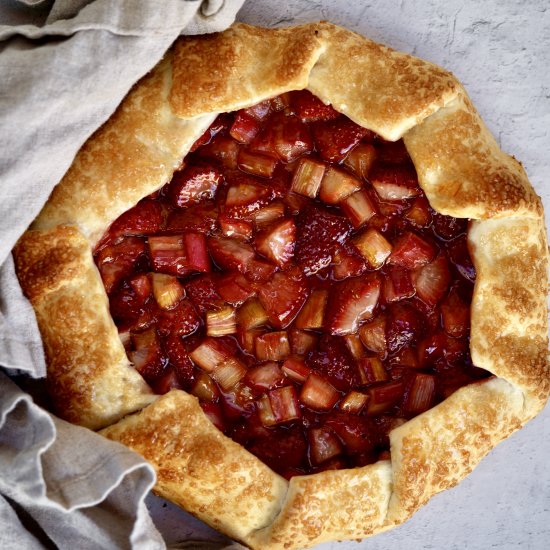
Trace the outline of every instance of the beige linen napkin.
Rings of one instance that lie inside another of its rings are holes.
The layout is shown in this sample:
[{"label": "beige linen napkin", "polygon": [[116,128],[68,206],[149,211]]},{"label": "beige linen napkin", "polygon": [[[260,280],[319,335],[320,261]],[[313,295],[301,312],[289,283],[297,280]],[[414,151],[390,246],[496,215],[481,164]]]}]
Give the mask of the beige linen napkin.
[{"label": "beige linen napkin", "polygon": [[34,315],[16,280],[10,250],[41,208],[54,186],[61,179],[81,145],[110,115],[135,81],[151,70],[178,35],[220,31],[230,25],[244,0],[12,0],[0,4],[0,365],[0,437],[0,549],[52,548],[105,549],[131,548],[144,549],[164,548],[162,538],[153,526],[143,500],[154,483],[154,471],[136,454],[91,432],[59,420],[37,405],[15,382],[46,375],[42,347]]}]

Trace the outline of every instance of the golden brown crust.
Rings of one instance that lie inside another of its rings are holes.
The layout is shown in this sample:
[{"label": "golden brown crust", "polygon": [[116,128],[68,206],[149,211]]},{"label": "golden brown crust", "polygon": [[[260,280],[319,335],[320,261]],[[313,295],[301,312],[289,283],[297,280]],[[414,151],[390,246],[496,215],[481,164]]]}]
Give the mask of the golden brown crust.
[{"label": "golden brown crust", "polygon": [[101,432],[106,437],[119,441],[138,452],[153,464],[157,471],[157,482],[155,491],[231,537],[243,540],[253,531],[269,525],[278,512],[289,484],[241,446],[223,435],[205,416],[196,398],[178,390],[173,390],[139,413],[127,418]]},{"label": "golden brown crust", "polygon": [[[476,364],[500,376],[459,390],[440,405],[391,432],[391,466],[386,460],[364,468],[294,478],[289,484],[210,424],[193,398],[176,390],[102,433],[137,450],[155,465],[159,476],[156,491],[228,534],[256,548],[297,548],[335,539],[365,537],[404,521],[432,495],[460,481],[490,449],[542,409],[550,391],[547,356],[546,284],[547,252],[541,204],[519,163],[501,151],[453,75],[433,65],[391,50],[326,22],[286,29],[257,29],[242,24],[210,37],[184,37],[161,64],[135,87],[108,123],[89,139],[33,226],[14,250],[20,279],[37,312],[49,364],[49,383],[66,419],[89,426],[103,426],[125,413],[143,407],[152,397],[144,382],[129,366],[108,311],[107,300],[89,251],[115,217],[163,184],[216,113],[246,106],[288,90],[307,88],[357,122],[391,140],[403,136],[431,205],[444,214],[481,219],[471,224],[469,243],[478,274],[472,306],[472,357]],[[127,382],[129,397],[121,393]]]},{"label": "golden brown crust", "polygon": [[403,138],[417,170],[419,181],[433,208],[447,215],[479,219],[522,215],[540,218],[542,210],[541,202],[530,184],[520,163],[500,150],[495,140],[481,119],[463,89],[457,97],[437,112],[409,131]]},{"label": "golden brown crust", "polygon": [[49,391],[58,413],[67,420],[94,429],[111,424],[130,412],[138,410],[151,402],[154,396],[140,375],[131,367],[109,311],[109,305],[103,284],[94,263],[88,241],[75,227],[60,226],[47,231],[28,231],[19,241],[14,251],[17,273],[22,287],[33,305],[43,340],[48,368]]}]

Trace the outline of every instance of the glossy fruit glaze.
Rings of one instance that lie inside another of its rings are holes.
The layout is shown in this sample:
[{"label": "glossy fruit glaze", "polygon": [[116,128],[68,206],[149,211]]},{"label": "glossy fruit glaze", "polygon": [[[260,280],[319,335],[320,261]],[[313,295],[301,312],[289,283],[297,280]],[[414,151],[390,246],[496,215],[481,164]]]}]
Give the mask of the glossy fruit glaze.
[{"label": "glossy fruit glaze", "polygon": [[418,184],[415,169],[402,142],[389,143],[329,107],[305,90],[283,95],[238,112],[220,115],[194,146],[168,184],[114,221],[94,254],[109,297],[112,314],[133,365],[158,394],[180,387],[198,397],[205,413],[217,427],[285,476],[364,465],[389,455],[388,431],[439,403],[458,388],[490,375],[472,365],[469,350],[469,312],[475,273],[467,248],[467,222],[433,212]]}]

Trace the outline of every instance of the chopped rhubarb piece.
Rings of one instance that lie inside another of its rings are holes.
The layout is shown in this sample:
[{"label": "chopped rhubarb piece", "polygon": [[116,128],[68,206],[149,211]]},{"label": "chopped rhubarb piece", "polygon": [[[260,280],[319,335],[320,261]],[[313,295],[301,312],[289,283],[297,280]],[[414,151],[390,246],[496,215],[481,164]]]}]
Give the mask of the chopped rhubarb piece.
[{"label": "chopped rhubarb piece", "polygon": [[415,288],[412,282],[410,272],[402,268],[397,267],[390,270],[386,275],[384,283],[384,297],[386,302],[392,302],[411,297],[415,294]]},{"label": "chopped rhubarb piece", "polygon": [[160,307],[164,309],[169,309],[175,306],[185,295],[185,289],[179,282],[176,277],[170,275],[155,273],[151,273],[151,277],[154,297]]},{"label": "chopped rhubarb piece", "polygon": [[134,367],[143,377],[147,382],[151,383],[161,375],[168,363],[168,359],[164,354],[162,350],[160,340],[154,327],[143,332],[132,334],[132,343],[135,351],[129,352],[128,356]]},{"label": "chopped rhubarb piece", "polygon": [[230,306],[228,306],[216,311],[208,311],[206,314],[206,328],[208,336],[217,337],[236,333],[236,314],[234,308]]},{"label": "chopped rhubarb piece", "polygon": [[342,338],[329,335],[324,335],[321,339],[317,348],[310,353],[307,358],[306,365],[314,371],[321,375],[333,386],[340,391],[348,391],[359,382],[356,362],[350,353],[345,342]]},{"label": "chopped rhubarb piece", "polygon": [[246,366],[241,363],[237,358],[231,358],[215,367],[211,375],[215,381],[219,384],[223,391],[228,391],[235,387],[238,382],[243,379],[247,372]]},{"label": "chopped rhubarb piece", "polygon": [[289,212],[293,215],[297,215],[310,204],[310,201],[305,197],[296,193],[289,191],[284,197],[283,201],[287,208]]},{"label": "chopped rhubarb piece", "polygon": [[210,142],[212,138],[221,132],[228,130],[232,122],[232,118],[229,114],[223,113],[218,116],[210,126],[202,135],[202,136],[195,141],[190,150],[191,153],[202,147]]},{"label": "chopped rhubarb piece", "polygon": [[162,395],[168,392],[173,389],[183,389],[180,379],[177,372],[172,366],[168,366],[160,376],[152,382],[152,387],[155,393]]},{"label": "chopped rhubarb piece", "polygon": [[261,121],[266,118],[269,114],[271,110],[271,106],[272,100],[266,100],[242,110],[257,120]]},{"label": "chopped rhubarb piece", "polygon": [[192,334],[201,326],[201,318],[194,308],[191,302],[187,299],[181,299],[176,306],[169,309],[161,310],[158,315],[157,324],[159,334],[164,335],[170,334],[181,336]]},{"label": "chopped rhubarb piece", "polygon": [[249,281],[241,274],[237,272],[229,272],[219,277],[216,283],[217,292],[224,301],[234,306],[239,306],[251,297],[255,295],[255,290]]},{"label": "chopped rhubarb piece", "polygon": [[206,338],[201,344],[190,353],[191,358],[195,364],[205,371],[209,373],[213,372],[216,367],[227,360],[232,356],[232,351],[222,339],[212,338]]},{"label": "chopped rhubarb piece", "polygon": [[293,219],[287,219],[278,223],[268,230],[257,235],[255,241],[257,251],[264,256],[269,259],[282,268],[293,258],[295,245],[296,233],[296,227]]},{"label": "chopped rhubarb piece", "polygon": [[283,362],[282,370],[286,376],[295,382],[301,384],[305,382],[311,371],[311,369],[307,367],[304,360],[298,356],[290,356]]},{"label": "chopped rhubarb piece", "polygon": [[290,346],[287,333],[286,331],[280,331],[278,332],[272,332],[256,337],[255,344],[256,357],[261,361],[266,360],[278,361],[283,360],[290,355]]},{"label": "chopped rhubarb piece", "polygon": [[414,233],[407,231],[400,236],[394,244],[393,250],[389,259],[389,263],[409,269],[414,269],[430,263],[436,255],[436,250],[433,244],[423,239]]},{"label": "chopped rhubarb piece", "polygon": [[250,150],[271,155],[286,163],[292,162],[313,149],[313,143],[308,126],[301,122],[299,118],[295,116],[282,113],[274,113],[267,121],[263,129],[250,144]]},{"label": "chopped rhubarb piece", "polygon": [[357,331],[360,322],[372,317],[375,308],[378,302],[380,291],[380,279],[372,273],[359,278],[349,279],[333,287],[327,310],[325,324],[326,328],[334,335],[343,335],[352,333]]},{"label": "chopped rhubarb piece", "polygon": [[163,273],[176,276],[184,276],[194,271],[189,262],[184,242],[184,238],[181,234],[173,236],[150,236],[148,240],[149,252],[153,270],[159,273]]},{"label": "chopped rhubarb piece", "polygon": [[435,377],[432,375],[421,373],[416,373],[403,404],[404,411],[414,414],[419,414],[431,408],[434,402],[435,394]]},{"label": "chopped rhubarb piece", "polygon": [[103,283],[108,294],[114,290],[124,278],[129,276],[146,259],[146,245],[143,239],[136,237],[127,237],[113,244],[103,247],[97,254],[96,259]]},{"label": "chopped rhubarb piece", "polygon": [[216,384],[208,374],[204,372],[199,372],[191,389],[191,394],[199,398],[200,400],[210,402],[216,402],[220,396],[220,392]]},{"label": "chopped rhubarb piece", "polygon": [[342,280],[351,277],[355,277],[361,275],[366,271],[367,267],[366,263],[362,255],[358,252],[356,248],[349,244],[345,243],[346,244],[337,247],[334,253],[332,268],[332,275],[335,280]]},{"label": "chopped rhubarb piece", "polygon": [[350,220],[356,229],[371,219],[376,213],[376,209],[372,200],[366,190],[360,190],[345,198],[341,204],[341,208]]},{"label": "chopped rhubarb piece", "polygon": [[313,349],[316,345],[318,340],[318,336],[314,333],[312,333],[294,328],[290,329],[290,337],[291,347],[292,353],[299,355],[304,355]]},{"label": "chopped rhubarb piece", "polygon": [[244,149],[240,149],[237,159],[237,163],[239,168],[244,171],[251,174],[263,177],[271,177],[273,174],[277,165],[277,160],[271,157],[257,153],[253,153]]},{"label": "chopped rhubarb piece", "polygon": [[418,368],[420,367],[416,351],[410,347],[406,347],[401,349],[398,353],[391,358],[390,363],[392,369],[395,367]]},{"label": "chopped rhubarb piece", "polygon": [[371,169],[377,156],[376,148],[371,143],[360,143],[355,147],[351,151],[344,160],[344,164],[353,170],[354,173],[359,177],[365,180],[367,179]]},{"label": "chopped rhubarb piece", "polygon": [[384,353],[386,350],[386,319],[385,315],[378,315],[374,320],[367,324],[361,326],[359,330],[359,334],[361,341],[366,348],[377,353]]},{"label": "chopped rhubarb piece", "polygon": [[400,380],[389,382],[371,387],[366,392],[369,397],[369,399],[366,410],[366,415],[371,416],[378,415],[388,411],[402,399],[404,391],[404,383]]},{"label": "chopped rhubarb piece", "polygon": [[440,254],[431,262],[413,271],[412,276],[412,281],[416,290],[417,296],[430,306],[435,306],[443,297],[447,291],[451,278],[448,262],[444,254]]},{"label": "chopped rhubarb piece", "polygon": [[372,383],[387,381],[389,376],[383,365],[381,360],[377,357],[363,357],[358,362],[358,367],[360,375],[361,384],[365,385],[374,384]]},{"label": "chopped rhubarb piece", "polygon": [[270,400],[267,393],[260,398],[256,402],[256,410],[258,411],[258,415],[263,426],[269,427],[277,425],[277,421],[274,412],[273,412]]},{"label": "chopped rhubarb piece", "polygon": [[260,129],[260,125],[257,118],[254,117],[250,114],[244,111],[239,111],[236,115],[229,132],[232,137],[238,142],[247,144],[251,142],[258,133]]},{"label": "chopped rhubarb piece", "polygon": [[270,188],[254,181],[251,176],[244,177],[244,175],[234,179],[237,183],[229,187],[225,201],[224,212],[227,216],[239,219],[246,219],[250,218],[251,214],[257,211],[263,206],[269,203],[272,197],[272,192]]},{"label": "chopped rhubarb piece", "polygon": [[356,124],[347,118],[342,116],[334,120],[323,122],[318,122],[312,125],[312,130],[316,147],[322,159],[331,162],[337,162],[343,159],[347,154],[369,131]]},{"label": "chopped rhubarb piece", "polygon": [[340,394],[336,388],[335,388],[322,377],[312,372],[308,377],[302,388],[300,396],[300,401],[306,406],[314,410],[330,410],[340,398]]},{"label": "chopped rhubarb piece", "polygon": [[298,399],[295,388],[292,386],[286,386],[274,389],[267,392],[275,420],[277,424],[285,423],[300,418],[301,414]]},{"label": "chopped rhubarb piece", "polygon": [[450,243],[448,249],[450,259],[462,277],[471,282],[475,282],[476,272],[468,250],[466,236],[456,238]]},{"label": "chopped rhubarb piece", "polygon": [[345,217],[336,215],[323,208],[309,206],[300,212],[296,219],[297,235],[295,255],[306,276],[312,275],[329,265],[337,245],[343,243],[352,230],[351,224]]},{"label": "chopped rhubarb piece", "polygon": [[227,237],[231,237],[245,241],[251,238],[253,233],[253,227],[251,223],[245,220],[235,219],[223,214],[218,218],[222,234]]},{"label": "chopped rhubarb piece", "polygon": [[344,444],[348,455],[363,454],[370,451],[377,445],[378,439],[372,420],[363,416],[340,411],[334,411],[329,416],[324,425],[330,427]]},{"label": "chopped rhubarb piece", "polygon": [[248,369],[245,379],[245,382],[254,389],[259,391],[272,389],[284,385],[285,381],[285,375],[284,373],[276,362],[271,361]]},{"label": "chopped rhubarb piece", "polygon": [[220,309],[224,304],[224,302],[218,293],[216,287],[212,274],[205,274],[192,279],[185,283],[185,287],[186,293],[199,313],[203,314],[208,310]]},{"label": "chopped rhubarb piece", "polygon": [[299,161],[294,173],[291,186],[292,191],[306,197],[315,198],[318,194],[325,171],[325,164],[309,158],[304,158]]},{"label": "chopped rhubarb piece", "polygon": [[386,340],[389,353],[397,352],[403,347],[417,341],[422,337],[424,330],[424,321],[422,316],[418,310],[409,303],[403,302],[395,302],[389,306],[388,310],[389,314],[386,324]]},{"label": "chopped rhubarb piece", "polygon": [[210,143],[202,147],[199,154],[203,157],[214,160],[220,163],[224,168],[232,170],[237,168],[237,158],[239,150],[239,146],[237,142],[229,137],[222,135],[215,137]]},{"label": "chopped rhubarb piece", "polygon": [[354,414],[359,414],[365,406],[369,399],[369,395],[359,392],[355,391],[351,391],[340,402],[339,406],[342,411]]},{"label": "chopped rhubarb piece", "polygon": [[211,235],[217,230],[218,222],[218,209],[212,202],[206,202],[181,210],[176,210],[170,213],[168,217],[166,227],[169,231],[184,234],[188,232],[203,233],[207,235]]},{"label": "chopped rhubarb piece", "polygon": [[333,431],[328,427],[322,427],[318,428],[310,428],[308,431],[308,438],[310,445],[310,456],[312,463],[316,465],[325,462],[330,459],[341,454],[344,451],[342,445],[339,439]]},{"label": "chopped rhubarb piece", "polygon": [[167,193],[170,201],[173,206],[179,208],[183,208],[200,202],[204,200],[213,199],[218,186],[223,180],[223,174],[216,168],[211,165],[205,164],[203,165],[191,165],[186,167],[182,170],[175,173],[169,185]]},{"label": "chopped rhubarb piece", "polygon": [[307,282],[302,274],[295,269],[285,272],[276,272],[270,280],[259,288],[259,300],[267,313],[271,324],[277,328],[286,328],[294,319],[307,299],[308,293],[308,287]]},{"label": "chopped rhubarb piece", "polygon": [[388,201],[403,200],[413,198],[421,194],[422,192],[418,185],[416,173],[413,166],[387,166],[377,165],[371,172],[369,179],[381,200]]},{"label": "chopped rhubarb piece", "polygon": [[251,355],[254,355],[255,351],[255,343],[256,337],[260,336],[266,333],[266,330],[262,329],[251,329],[247,330],[239,327],[237,331],[237,339],[242,350]]},{"label": "chopped rhubarb piece", "polygon": [[109,234],[114,237],[125,235],[145,235],[154,233],[160,230],[163,220],[163,212],[162,205],[157,201],[150,199],[144,199],[135,206],[118,217],[113,223],[109,229]]},{"label": "chopped rhubarb piece", "polygon": [[445,354],[445,348],[448,338],[444,332],[437,332],[421,340],[418,344],[417,352],[420,365],[421,368],[427,368],[432,367],[441,360],[444,360]]},{"label": "chopped rhubarb piece", "polygon": [[191,270],[201,272],[207,272],[211,270],[211,264],[206,245],[206,239],[203,233],[185,233],[183,239],[187,257],[187,262]]},{"label": "chopped rhubarb piece", "polygon": [[247,301],[238,309],[237,316],[239,326],[246,330],[249,330],[263,325],[268,322],[268,315],[258,299],[252,299]]},{"label": "chopped rhubarb piece", "polygon": [[[255,397],[250,387],[245,384],[240,380],[234,386],[223,391],[223,398],[220,402],[225,417],[232,423],[240,420],[245,413],[248,414],[253,408],[253,402]],[[229,370],[223,374],[229,374]]]},{"label": "chopped rhubarb piece", "polygon": [[323,328],[324,314],[328,296],[328,290],[314,290],[309,297],[296,318],[294,326],[299,329],[319,329]]},{"label": "chopped rhubarb piece", "polygon": [[442,322],[445,332],[450,336],[457,338],[461,338],[468,335],[470,324],[470,306],[461,299],[456,289],[453,289],[446,298],[441,305]]},{"label": "chopped rhubarb piece", "polygon": [[260,230],[264,229],[272,223],[284,217],[285,213],[285,204],[276,201],[264,207],[254,213],[252,217],[253,217],[254,223],[257,229]]},{"label": "chopped rhubarb piece", "polygon": [[323,120],[331,120],[340,116],[340,114],[330,105],[324,103],[310,92],[306,90],[301,90],[293,93],[291,97],[291,101],[296,113],[303,122],[313,122]]},{"label": "chopped rhubarb piece", "polygon": [[242,273],[246,272],[248,265],[255,256],[253,248],[249,245],[227,237],[213,237],[208,240],[208,247],[213,259],[221,268],[228,269],[235,269]]},{"label": "chopped rhubarb piece", "polygon": [[339,203],[357,191],[361,188],[361,182],[356,178],[344,170],[329,166],[326,170],[322,179],[320,188],[319,197],[322,201],[328,204],[334,205]]},{"label": "chopped rhubarb piece", "polygon": [[354,359],[358,360],[364,356],[365,350],[361,342],[360,338],[358,334],[350,334],[343,337],[347,347]]},{"label": "chopped rhubarb piece", "polygon": [[467,227],[467,219],[462,219],[444,215],[432,210],[433,229],[436,235],[445,240],[451,240],[458,236],[466,233]]},{"label": "chopped rhubarb piece", "polygon": [[392,253],[392,246],[379,231],[373,228],[369,228],[355,237],[352,241],[353,244],[373,269],[378,269],[383,266]]},{"label": "chopped rhubarb piece", "polygon": [[225,431],[226,427],[226,422],[224,418],[222,410],[219,404],[215,403],[202,402],[200,405],[206,417],[215,426],[221,431]]},{"label": "chopped rhubarb piece", "polygon": [[409,210],[404,214],[404,218],[411,222],[415,226],[420,228],[428,226],[432,219],[429,204],[426,198],[422,196],[415,198]]}]

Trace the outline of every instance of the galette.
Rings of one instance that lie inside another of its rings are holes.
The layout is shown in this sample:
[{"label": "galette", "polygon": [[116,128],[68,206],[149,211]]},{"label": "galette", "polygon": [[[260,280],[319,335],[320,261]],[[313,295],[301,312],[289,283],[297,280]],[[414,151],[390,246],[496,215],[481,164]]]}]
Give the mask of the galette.
[{"label": "galette", "polygon": [[332,540],[364,538],[401,524],[433,495],[460,482],[491,449],[543,409],[550,391],[546,295],[548,256],[542,206],[520,163],[500,150],[456,78],[436,65],[394,51],[327,22],[280,29],[264,29],[238,24],[219,34],[180,38],[158,66],[132,89],[111,118],[89,139],[14,252],[19,279],[36,312],[48,365],[47,385],[57,414],[136,450],[157,469],[156,492],[250,548],[301,548]]}]

